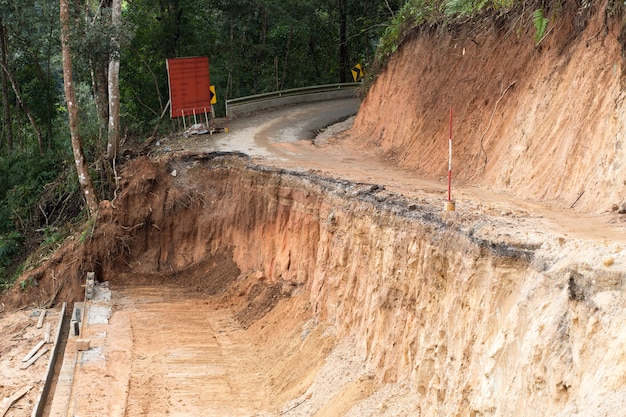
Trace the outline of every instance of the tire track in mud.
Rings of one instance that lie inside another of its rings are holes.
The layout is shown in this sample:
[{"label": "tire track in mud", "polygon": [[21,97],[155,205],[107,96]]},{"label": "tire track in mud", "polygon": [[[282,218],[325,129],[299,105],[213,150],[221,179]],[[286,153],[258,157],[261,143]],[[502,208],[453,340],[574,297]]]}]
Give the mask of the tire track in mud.
[{"label": "tire track in mud", "polygon": [[254,346],[250,344],[241,328],[233,319],[230,311],[216,309],[210,306],[206,300],[175,288],[151,287],[126,287],[116,291],[119,302],[118,308],[125,310],[131,324],[133,349],[127,404],[124,414],[129,416],[192,415],[215,416],[247,416],[254,415],[267,409],[267,392],[257,361],[258,355]]}]

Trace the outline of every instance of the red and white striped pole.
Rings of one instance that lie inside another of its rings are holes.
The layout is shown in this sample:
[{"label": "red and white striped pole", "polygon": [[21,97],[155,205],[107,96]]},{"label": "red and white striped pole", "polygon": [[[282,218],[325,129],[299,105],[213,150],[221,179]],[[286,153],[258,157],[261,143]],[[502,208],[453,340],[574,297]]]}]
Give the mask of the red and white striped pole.
[{"label": "red and white striped pole", "polygon": [[452,168],[452,108],[450,108],[449,127],[449,152],[448,175],[448,198],[444,208],[448,211],[455,211],[455,205],[451,199],[451,190]]},{"label": "red and white striped pole", "polygon": [[448,176],[448,202],[452,201],[451,200],[451,189],[452,167],[452,108],[450,108],[449,132],[449,153]]}]

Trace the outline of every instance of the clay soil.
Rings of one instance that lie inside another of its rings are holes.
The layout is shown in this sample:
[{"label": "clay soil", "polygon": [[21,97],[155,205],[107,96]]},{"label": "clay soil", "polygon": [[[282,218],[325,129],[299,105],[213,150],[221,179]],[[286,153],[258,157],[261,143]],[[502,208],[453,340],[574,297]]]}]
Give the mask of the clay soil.
[{"label": "clay soil", "polygon": [[[170,284],[152,285],[112,286],[112,309],[108,325],[90,326],[84,335],[94,341],[92,349],[101,353],[80,359],[80,371],[75,374],[78,381],[72,409],[78,415],[174,416],[195,415],[218,416],[276,416],[287,401],[307,390],[316,370],[322,367],[325,359],[336,342],[333,332],[311,320],[308,303],[302,295],[296,295],[288,302],[280,302],[275,291],[248,291],[248,296],[238,296],[256,279],[243,280],[220,296],[206,294],[184,286]],[[186,283],[203,282],[197,277],[184,276]],[[106,338],[98,337],[106,332]]]},{"label": "clay soil", "polygon": [[24,363],[22,360],[44,337],[48,325],[50,329],[50,340],[54,341],[56,336],[58,323],[60,318],[60,308],[48,309],[42,327],[37,329],[37,324],[39,320],[41,309],[33,307],[29,307],[16,311],[10,312],[4,311],[0,316],[0,398],[10,397],[21,388],[28,386],[33,387],[25,396],[20,399],[7,415],[18,417],[30,416],[33,408],[43,388],[43,377],[46,373],[51,354],[52,344],[45,344],[39,351],[47,351],[32,365],[25,369],[21,369]]},{"label": "clay soil", "polygon": [[[77,235],[40,269],[31,273],[41,285],[24,294],[16,289],[2,298],[10,312],[2,312],[3,337],[15,338],[23,330],[18,324],[25,314],[19,307],[42,304],[54,296],[57,302],[81,300],[83,274],[90,269],[112,286],[111,317],[105,327],[94,327],[92,335],[102,357],[81,367],[78,377],[84,389],[77,392],[76,415],[351,416],[422,416],[418,393],[425,398],[438,387],[413,387],[390,369],[401,367],[385,363],[385,349],[379,348],[375,359],[361,355],[372,343],[340,329],[312,306],[305,280],[287,279],[275,271],[307,270],[307,260],[281,256],[295,240],[269,249],[253,235],[230,234],[231,241],[221,241],[217,248],[196,230],[210,230],[216,217],[237,219],[242,224],[268,207],[225,207],[218,203],[246,186],[247,179],[232,178],[236,186],[220,195],[187,193],[210,180],[192,161],[217,152],[242,152],[250,155],[257,171],[277,169],[350,184],[380,199],[400,198],[439,214],[446,196],[447,119],[449,107],[457,108],[460,143],[457,149],[459,172],[453,183],[457,210],[443,220],[463,231],[463,224],[475,226],[483,239],[517,248],[537,248],[548,242],[546,251],[562,263],[574,262],[587,268],[612,268],[610,290],[620,294],[626,237],[626,219],[611,207],[624,204],[621,135],[621,57],[615,20],[607,20],[601,5],[594,3],[590,9],[565,9],[564,17],[540,46],[533,45],[528,12],[519,18],[487,20],[490,25],[431,29],[411,35],[370,90],[355,119],[342,122],[352,111],[339,115],[339,108],[357,103],[319,103],[232,122],[230,134],[164,138],[156,141],[147,156],[125,164],[120,201],[102,202],[100,216],[86,242]],[[316,138],[295,136],[291,128],[316,112],[326,113],[324,124],[334,126]],[[596,281],[583,288],[570,284],[570,303],[584,299]],[[23,381],[11,374],[0,381],[4,396]],[[276,252],[276,264],[250,268],[266,252]],[[566,282],[557,284],[549,299],[562,297]],[[607,95],[597,95],[591,82],[606,85]],[[348,269],[352,260],[336,259],[331,265]],[[67,276],[57,294],[52,277]],[[327,309],[341,310],[340,293]],[[317,231],[304,228],[310,240],[321,239]],[[249,249],[247,257],[232,255],[240,246]],[[384,340],[390,356],[397,340]],[[398,300],[391,297],[380,303],[386,309]],[[458,403],[469,409],[465,391]],[[235,170],[224,166],[224,176]],[[500,317],[500,306],[490,314]]]}]

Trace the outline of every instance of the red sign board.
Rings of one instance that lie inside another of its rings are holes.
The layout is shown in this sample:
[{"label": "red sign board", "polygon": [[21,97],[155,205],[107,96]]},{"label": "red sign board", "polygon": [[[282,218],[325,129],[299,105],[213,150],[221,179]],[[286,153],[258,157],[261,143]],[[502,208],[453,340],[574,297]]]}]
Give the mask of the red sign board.
[{"label": "red sign board", "polygon": [[167,66],[171,105],[170,110],[171,117],[179,117],[210,112],[211,106],[211,93],[210,88],[209,65],[208,57],[195,57],[191,58],[179,58],[167,60]]}]

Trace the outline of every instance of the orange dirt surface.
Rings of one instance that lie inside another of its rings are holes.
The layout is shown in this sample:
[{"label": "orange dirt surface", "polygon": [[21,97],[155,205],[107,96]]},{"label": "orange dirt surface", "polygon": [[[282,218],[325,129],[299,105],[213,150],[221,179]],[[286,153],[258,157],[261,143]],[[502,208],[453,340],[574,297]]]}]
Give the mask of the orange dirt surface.
[{"label": "orange dirt surface", "polygon": [[[7,416],[23,417],[30,416],[42,390],[51,353],[56,336],[60,315],[60,308],[47,309],[41,329],[37,327],[42,309],[29,307],[18,311],[10,312],[4,311],[0,313],[0,398],[10,397],[21,388],[27,386],[32,386],[31,390],[17,401],[7,412]],[[21,369],[24,364],[23,360],[37,345],[44,338],[48,327],[50,331],[50,343],[43,345],[37,352],[46,352],[31,365],[25,369]]]},{"label": "orange dirt surface", "polygon": [[[277,416],[286,401],[305,392],[312,381],[312,376],[321,366],[335,342],[333,332],[313,320],[308,303],[302,295],[296,296],[287,303],[272,300],[273,295],[266,294],[254,303],[249,301],[255,296],[241,297],[231,294],[242,292],[242,286],[253,285],[251,280],[242,280],[230,289],[228,295],[211,296],[193,289],[170,284],[152,285],[113,286],[110,291],[110,303],[95,302],[86,306],[86,316],[93,310],[109,309],[104,315],[109,319],[88,320],[80,338],[90,339],[90,349],[78,354],[69,411],[75,415],[180,416],[196,415],[211,416]],[[249,316],[256,315],[264,318],[253,325],[235,313],[242,305]],[[201,284],[201,277],[187,276],[188,282],[197,281]],[[274,309],[259,310],[260,305],[273,305]],[[62,415],[57,406],[50,415]]]},{"label": "orange dirt surface", "polygon": [[[94,323],[85,329],[93,347],[80,355],[73,401],[74,415],[355,416],[535,416],[537,410],[553,416],[608,416],[626,405],[626,313],[626,250],[626,218],[611,207],[625,204],[623,74],[620,17],[605,13],[608,3],[566,4],[544,12],[553,18],[542,43],[534,45],[531,9],[512,16],[493,16],[463,25],[421,29],[410,34],[372,85],[356,116],[317,137],[300,135],[320,112],[328,123],[345,119],[355,102],[316,103],[233,121],[227,134],[158,139],[148,154],[123,164],[117,199],[101,202],[99,216],[82,237],[72,238],[49,260],[24,276],[39,283],[23,293],[16,288],[1,298],[8,308],[82,299],[84,273],[91,270],[111,287],[108,323]],[[446,190],[448,109],[454,110],[454,212],[443,212]]]}]

